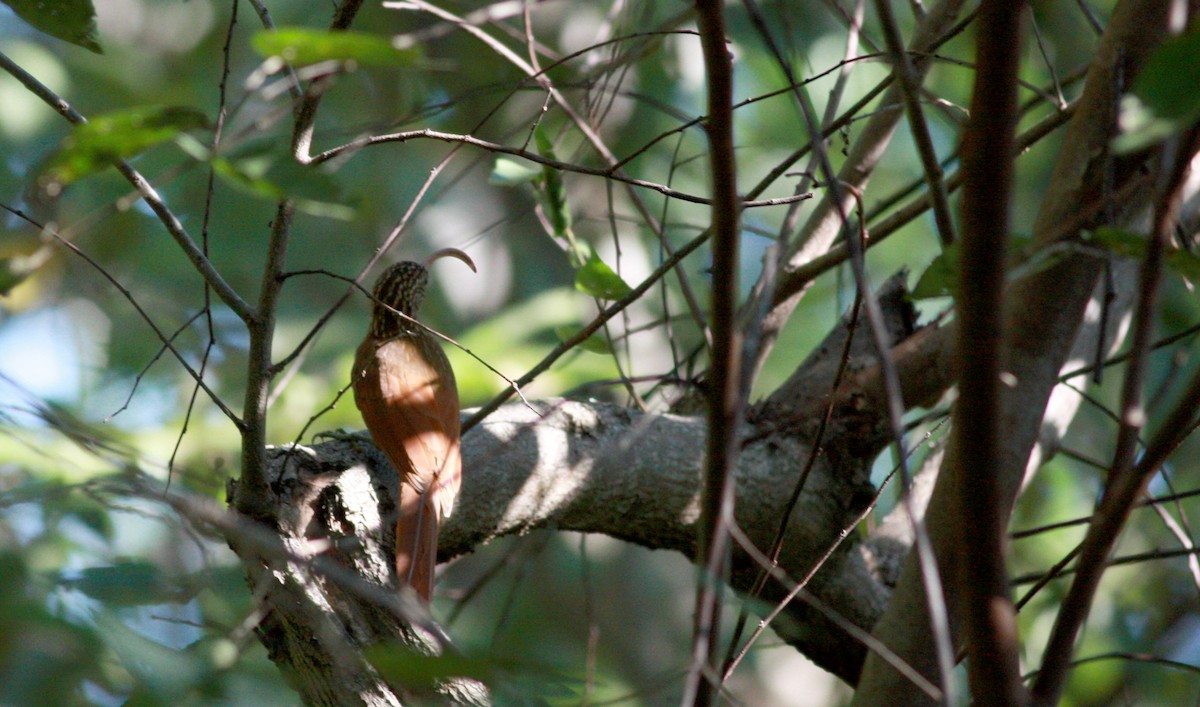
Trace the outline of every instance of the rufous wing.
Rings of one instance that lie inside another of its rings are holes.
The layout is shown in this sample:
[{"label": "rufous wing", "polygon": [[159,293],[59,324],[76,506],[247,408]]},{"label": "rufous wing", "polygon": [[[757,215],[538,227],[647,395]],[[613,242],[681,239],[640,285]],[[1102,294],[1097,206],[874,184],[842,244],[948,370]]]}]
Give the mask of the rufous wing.
[{"label": "rufous wing", "polygon": [[397,523],[397,572],[399,580],[413,585],[426,599],[431,588],[437,548],[437,531],[440,520],[451,512],[461,483],[461,468],[459,404],[453,372],[439,343],[424,334],[402,336],[380,343],[368,338],[357,351],[353,384],[356,402],[374,442],[385,454],[400,476],[400,504]]}]

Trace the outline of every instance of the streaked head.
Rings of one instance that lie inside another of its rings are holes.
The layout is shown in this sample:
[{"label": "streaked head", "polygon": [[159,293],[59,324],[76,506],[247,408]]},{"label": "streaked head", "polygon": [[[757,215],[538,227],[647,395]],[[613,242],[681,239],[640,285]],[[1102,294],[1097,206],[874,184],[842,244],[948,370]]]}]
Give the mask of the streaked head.
[{"label": "streaked head", "polygon": [[422,263],[403,261],[390,266],[379,276],[373,291],[374,303],[372,313],[371,334],[377,338],[389,338],[406,331],[411,331],[416,327],[391,311],[396,310],[414,319],[418,318],[428,280],[428,266],[438,259],[447,256],[460,259],[475,271],[475,264],[464,252],[451,248],[445,248],[434,253]]},{"label": "streaked head", "polygon": [[396,335],[405,330],[411,330],[413,326],[391,311],[393,309],[415,319],[419,314],[419,310],[424,298],[428,277],[428,271],[423,265],[410,261],[402,261],[388,267],[379,277],[373,291],[374,303],[372,313],[371,334],[377,338],[388,338]]}]

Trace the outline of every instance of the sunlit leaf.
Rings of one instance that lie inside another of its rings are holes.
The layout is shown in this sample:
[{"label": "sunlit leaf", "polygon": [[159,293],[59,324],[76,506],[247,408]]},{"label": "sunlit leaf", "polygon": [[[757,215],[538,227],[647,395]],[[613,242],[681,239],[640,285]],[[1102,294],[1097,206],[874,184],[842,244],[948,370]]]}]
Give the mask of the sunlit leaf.
[{"label": "sunlit leaf", "polygon": [[135,108],[97,116],[88,123],[76,126],[64,141],[62,147],[49,164],[47,175],[54,183],[65,185],[111,165],[116,160],[131,157],[174,137],[183,131],[206,126],[208,118],[202,113],[192,108],[169,106]]},{"label": "sunlit leaf", "polygon": [[487,183],[498,186],[514,186],[531,182],[539,177],[542,172],[536,165],[528,162],[507,157],[498,157],[495,162]]},{"label": "sunlit leaf", "polygon": [[104,52],[96,40],[95,10],[91,0],[0,0],[10,7],[13,12],[37,29],[47,34],[98,53]]},{"label": "sunlit leaf", "polygon": [[[612,354],[612,349],[607,339],[597,334],[591,334],[576,346],[585,351],[598,354]],[[580,328],[576,326],[558,326],[554,330],[560,341],[565,342],[579,333]]]},{"label": "sunlit leaf", "polygon": [[622,278],[597,256],[593,254],[582,267],[577,270],[575,283],[578,290],[594,297],[609,300],[616,300],[628,294],[632,289]]},{"label": "sunlit leaf", "polygon": [[415,48],[398,49],[386,38],[376,35],[344,31],[331,32],[299,27],[283,27],[275,30],[263,30],[256,33],[251,40],[252,47],[263,57],[278,56],[290,63],[298,65],[307,65],[330,60],[351,61],[364,66],[398,66],[411,65],[420,55]]},{"label": "sunlit leaf", "polygon": [[1148,59],[1134,81],[1131,94],[1122,99],[1120,121],[1122,132],[1114,141],[1113,148],[1118,153],[1132,152],[1151,146],[1172,134],[1190,128],[1200,117],[1200,52],[1200,28],[1163,42]]}]

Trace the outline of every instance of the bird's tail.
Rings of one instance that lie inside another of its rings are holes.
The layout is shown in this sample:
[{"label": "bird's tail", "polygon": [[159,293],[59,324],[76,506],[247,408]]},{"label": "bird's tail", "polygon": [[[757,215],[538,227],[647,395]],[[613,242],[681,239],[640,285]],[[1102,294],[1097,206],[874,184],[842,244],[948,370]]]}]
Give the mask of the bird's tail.
[{"label": "bird's tail", "polygon": [[430,494],[421,492],[406,483],[401,483],[400,506],[396,527],[395,561],[398,582],[411,586],[424,601],[428,602],[432,594],[437,553],[439,514],[435,508]]}]

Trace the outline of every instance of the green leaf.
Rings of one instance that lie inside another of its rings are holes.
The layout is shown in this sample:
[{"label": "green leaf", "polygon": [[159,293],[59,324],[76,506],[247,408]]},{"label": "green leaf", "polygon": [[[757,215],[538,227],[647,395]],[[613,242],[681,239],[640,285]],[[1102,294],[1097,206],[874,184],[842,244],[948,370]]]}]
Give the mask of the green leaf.
[{"label": "green leaf", "polygon": [[[574,242],[571,213],[562,176],[558,170],[548,165],[543,165],[542,172],[543,179],[542,188],[545,211],[556,237],[564,238],[570,243]],[[552,142],[545,133],[540,124],[533,133],[540,153],[546,158],[556,159]]]},{"label": "green leaf", "polygon": [[339,220],[351,220],[355,214],[354,208],[340,203],[342,188],[332,176],[315,168],[299,164],[286,156],[274,160],[270,154],[236,161],[216,157],[212,163],[217,175],[230,184],[243,191],[258,197],[274,201],[285,198],[293,199],[298,209],[311,215]]},{"label": "green leaf", "polygon": [[367,648],[366,657],[379,671],[382,676],[399,684],[416,687],[430,687],[452,678],[471,678],[482,682],[491,678],[494,671],[486,661],[475,659],[449,652],[439,656],[424,655],[406,647],[397,645],[387,645]]},{"label": "green leaf", "polygon": [[420,54],[416,48],[398,49],[387,39],[376,35],[345,31],[329,32],[300,27],[282,27],[275,30],[261,30],[254,35],[251,41],[253,48],[263,57],[278,56],[290,63],[297,65],[308,65],[330,60],[351,61],[364,66],[405,66],[413,64]]},{"label": "green leaf", "polygon": [[1144,236],[1134,232],[1117,228],[1104,226],[1083,234],[1084,240],[1121,256],[1136,258],[1142,258],[1146,252],[1146,240]]},{"label": "green leaf", "polygon": [[[1124,257],[1141,258],[1145,256],[1148,244],[1145,237],[1132,231],[1109,227],[1101,227],[1093,231],[1084,233],[1084,238],[1088,241]],[[1184,250],[1174,250],[1165,255],[1165,265],[1171,271],[1192,282],[1200,281],[1200,255]]]},{"label": "green leaf", "polygon": [[1166,258],[1166,264],[1169,269],[1189,281],[1194,283],[1200,281],[1200,256],[1194,253],[1183,250],[1177,250],[1168,254]]},{"label": "green leaf", "polygon": [[83,570],[79,578],[64,580],[62,584],[80,591],[111,606],[133,606],[177,602],[186,594],[180,587],[174,584],[153,564],[142,561],[124,561],[111,566],[94,567]]},{"label": "green leaf", "polygon": [[[592,334],[576,345],[583,350],[592,353],[604,355],[611,354],[612,350],[607,339],[597,334]],[[577,335],[581,328],[577,326],[560,326],[554,328],[555,333],[558,337],[560,341],[565,342]]]},{"label": "green leaf", "polygon": [[0,297],[6,297],[12,290],[40,268],[44,264],[48,261],[53,252],[52,246],[43,245],[31,253],[0,258]]},{"label": "green leaf", "polygon": [[[955,242],[946,247],[930,264],[919,278],[910,295],[914,299],[925,299],[956,295],[958,286],[961,246],[960,242]],[[1013,233],[1005,240],[1006,279],[1011,280],[1050,266],[1059,260],[1063,254],[1050,252],[1046,248],[1030,254],[1029,250],[1033,238],[1028,234]]]},{"label": "green leaf", "polygon": [[507,157],[497,157],[493,169],[488,179],[488,183],[492,185],[509,187],[532,182],[540,176],[542,172],[539,168],[531,163]]},{"label": "green leaf", "polygon": [[911,293],[912,299],[925,299],[948,296],[953,296],[956,287],[958,267],[958,253],[957,242],[950,244],[941,254],[937,255],[919,278]]},{"label": "green leaf", "polygon": [[17,15],[37,29],[47,34],[102,55],[103,51],[96,39],[95,9],[91,0],[0,0],[9,6]]},{"label": "green leaf", "polygon": [[1113,142],[1113,150],[1118,153],[1134,152],[1148,147],[1175,133],[1191,127],[1200,117],[1200,48],[1200,28],[1165,41],[1149,58],[1134,82],[1131,94],[1122,99],[1120,121],[1122,132]]},{"label": "green leaf", "polygon": [[575,285],[578,290],[594,297],[607,300],[616,300],[628,294],[633,289],[594,253],[577,271]]},{"label": "green leaf", "polygon": [[167,106],[133,108],[98,116],[88,123],[75,126],[49,165],[47,176],[56,184],[65,185],[107,167],[117,160],[131,157],[174,137],[183,131],[206,126],[208,118],[202,113],[192,108]]}]

